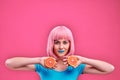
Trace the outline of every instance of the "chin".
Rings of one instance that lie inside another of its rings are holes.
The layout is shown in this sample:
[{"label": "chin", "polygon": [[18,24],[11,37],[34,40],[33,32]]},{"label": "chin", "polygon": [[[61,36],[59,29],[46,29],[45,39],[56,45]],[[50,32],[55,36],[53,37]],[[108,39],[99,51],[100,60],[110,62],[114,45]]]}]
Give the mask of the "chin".
[{"label": "chin", "polygon": [[62,58],[66,56],[65,55],[61,55],[58,57]]},{"label": "chin", "polygon": [[67,55],[65,54],[67,53],[57,53],[57,57],[61,58]]},{"label": "chin", "polygon": [[59,55],[59,54],[56,56],[60,57],[64,57],[66,55]]}]

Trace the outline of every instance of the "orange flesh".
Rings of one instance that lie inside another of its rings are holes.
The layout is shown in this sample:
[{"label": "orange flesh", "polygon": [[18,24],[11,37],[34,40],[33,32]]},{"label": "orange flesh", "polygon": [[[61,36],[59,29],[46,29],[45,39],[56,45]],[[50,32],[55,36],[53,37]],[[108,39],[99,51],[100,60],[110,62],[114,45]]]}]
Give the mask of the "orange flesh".
[{"label": "orange flesh", "polygon": [[46,59],[45,60],[45,66],[49,68],[53,68],[56,62],[55,59],[56,58],[50,57]]},{"label": "orange flesh", "polygon": [[77,65],[77,61],[78,61],[77,57],[73,56],[68,56],[68,59],[67,60],[69,65],[73,66],[74,67],[78,66]]}]

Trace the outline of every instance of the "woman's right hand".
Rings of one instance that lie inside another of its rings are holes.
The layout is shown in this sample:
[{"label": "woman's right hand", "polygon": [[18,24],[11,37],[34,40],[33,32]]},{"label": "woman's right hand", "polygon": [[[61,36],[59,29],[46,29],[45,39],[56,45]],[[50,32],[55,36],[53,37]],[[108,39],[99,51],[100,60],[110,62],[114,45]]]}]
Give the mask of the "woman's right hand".
[{"label": "woman's right hand", "polygon": [[50,57],[41,57],[40,60],[40,64],[43,66],[45,66],[45,60]]}]

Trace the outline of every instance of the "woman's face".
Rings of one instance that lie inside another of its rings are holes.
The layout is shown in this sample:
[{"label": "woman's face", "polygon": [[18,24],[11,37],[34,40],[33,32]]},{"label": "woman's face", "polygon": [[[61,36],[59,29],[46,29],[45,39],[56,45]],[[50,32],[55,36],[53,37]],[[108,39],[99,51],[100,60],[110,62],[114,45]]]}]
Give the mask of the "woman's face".
[{"label": "woman's face", "polygon": [[58,39],[60,40],[55,40],[54,43],[53,49],[56,56],[61,57],[65,56],[68,52],[70,47],[70,41],[65,39]]}]

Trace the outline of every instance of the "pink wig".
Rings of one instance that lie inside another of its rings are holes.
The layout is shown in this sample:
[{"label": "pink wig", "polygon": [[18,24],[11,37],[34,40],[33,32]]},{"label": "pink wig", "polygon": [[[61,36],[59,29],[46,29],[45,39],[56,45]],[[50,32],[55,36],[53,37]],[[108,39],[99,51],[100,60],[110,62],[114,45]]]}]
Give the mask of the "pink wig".
[{"label": "pink wig", "polygon": [[47,51],[48,56],[51,56],[56,57],[54,54],[53,50],[54,40],[62,39],[66,39],[70,41],[70,49],[67,55],[71,55],[74,54],[74,42],[71,30],[64,26],[58,26],[54,28],[50,33],[48,38]]}]

